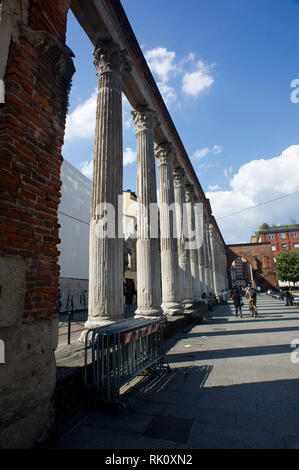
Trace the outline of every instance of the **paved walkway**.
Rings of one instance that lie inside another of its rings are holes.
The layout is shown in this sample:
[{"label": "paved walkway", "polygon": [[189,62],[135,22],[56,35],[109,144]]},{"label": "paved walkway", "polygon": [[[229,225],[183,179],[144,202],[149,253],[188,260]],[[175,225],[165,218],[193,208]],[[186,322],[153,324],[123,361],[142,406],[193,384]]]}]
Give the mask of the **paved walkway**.
[{"label": "paved walkway", "polygon": [[59,449],[192,449],[203,448],[260,449],[299,448],[299,364],[291,363],[291,341],[298,338],[299,347],[299,308],[285,307],[283,302],[262,294],[258,299],[259,316],[256,320],[250,316],[247,307],[243,308],[243,319],[233,317],[233,304],[215,307],[211,323],[191,326],[172,340],[166,357],[172,371],[156,379],[146,380],[136,386],[128,394],[136,399],[136,414],[129,417],[111,412],[83,411],[81,415],[74,416],[69,428],[54,446]]}]

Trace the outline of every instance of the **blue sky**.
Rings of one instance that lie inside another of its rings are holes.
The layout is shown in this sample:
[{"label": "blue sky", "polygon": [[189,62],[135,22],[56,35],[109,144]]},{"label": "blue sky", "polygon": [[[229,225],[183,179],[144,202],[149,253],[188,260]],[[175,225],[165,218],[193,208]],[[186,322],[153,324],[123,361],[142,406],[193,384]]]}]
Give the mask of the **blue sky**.
[{"label": "blue sky", "polygon": [[[248,211],[244,209],[299,190],[299,104],[291,102],[291,82],[299,77],[299,33],[298,29],[299,1],[292,0],[186,0],[183,7],[181,0],[121,0],[124,9],[168,107],[170,113],[204,190],[211,201],[213,211],[227,243],[249,241],[251,233],[262,223],[288,223],[291,216],[299,219],[299,194]],[[81,171],[90,176],[93,147],[94,120],[97,79],[92,56],[93,47],[71,12],[68,18],[67,43],[75,53],[76,72],[74,76],[63,156]],[[136,190],[135,137],[128,103],[124,100],[124,189]],[[220,218],[240,210],[245,211],[237,216]]]}]

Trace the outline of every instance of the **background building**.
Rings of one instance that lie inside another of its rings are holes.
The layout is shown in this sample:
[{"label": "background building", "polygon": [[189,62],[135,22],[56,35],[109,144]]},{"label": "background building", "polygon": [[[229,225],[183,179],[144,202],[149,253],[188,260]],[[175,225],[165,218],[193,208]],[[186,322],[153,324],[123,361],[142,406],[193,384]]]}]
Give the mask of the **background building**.
[{"label": "background building", "polygon": [[262,230],[257,233],[257,242],[260,243],[269,242],[271,245],[271,247],[274,258],[278,256],[282,251],[287,250],[299,249],[299,225],[294,225],[290,227],[276,227]]},{"label": "background building", "polygon": [[[91,196],[92,182],[72,165],[68,161],[64,160],[62,165],[61,176],[62,181],[61,200],[58,213],[60,226],[59,235],[61,243],[58,247],[60,251],[59,261],[60,271],[58,303],[59,310],[63,312],[71,309],[78,310],[85,310],[88,306],[89,233]],[[124,278],[133,280],[136,287],[136,240],[135,236],[137,219],[137,196],[129,190],[123,192],[123,221],[124,243],[124,264],[125,268]]]},{"label": "background building", "polygon": [[[276,259],[280,253],[286,250],[294,250],[299,249],[299,224],[292,224],[290,225],[265,228],[256,233],[251,236],[251,243],[270,243],[274,262],[275,263]],[[278,281],[279,286],[282,287],[289,286],[289,282]]]},{"label": "background building", "polygon": [[237,257],[233,262],[231,266],[231,275],[232,285],[243,286],[247,286],[247,285],[252,283],[252,273],[250,264],[246,259],[241,257]]}]

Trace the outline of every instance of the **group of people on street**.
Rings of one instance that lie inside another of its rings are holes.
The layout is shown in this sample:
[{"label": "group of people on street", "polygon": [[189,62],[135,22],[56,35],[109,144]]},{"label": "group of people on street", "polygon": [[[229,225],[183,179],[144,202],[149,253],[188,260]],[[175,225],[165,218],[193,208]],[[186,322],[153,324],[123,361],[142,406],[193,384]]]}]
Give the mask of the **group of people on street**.
[{"label": "group of people on street", "polygon": [[257,295],[260,295],[261,291],[260,285],[256,289],[249,285],[245,290],[241,290],[241,289],[237,287],[233,288],[232,295],[232,299],[234,304],[235,310],[235,315],[237,318],[239,314],[242,319],[242,306],[244,306],[243,298],[242,300],[243,295],[248,299],[249,307],[250,312],[251,310],[251,314],[255,319],[257,315],[257,304],[256,306]]}]

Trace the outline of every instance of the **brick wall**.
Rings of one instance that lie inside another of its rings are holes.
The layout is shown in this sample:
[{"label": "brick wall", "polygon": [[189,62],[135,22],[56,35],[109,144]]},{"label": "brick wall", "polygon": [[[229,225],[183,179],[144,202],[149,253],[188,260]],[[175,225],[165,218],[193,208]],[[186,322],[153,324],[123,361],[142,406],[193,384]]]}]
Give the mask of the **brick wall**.
[{"label": "brick wall", "polygon": [[[294,246],[295,244],[299,244],[299,228],[287,229],[282,228],[276,232],[268,233],[260,233],[260,242],[267,242],[271,244],[271,247],[275,245],[275,250],[272,250],[272,255],[275,257],[279,255],[282,251],[295,249]],[[297,233],[297,237],[293,237],[292,234],[293,232]],[[285,233],[285,238],[281,238],[281,233]],[[283,248],[283,245],[286,245],[286,248]]]},{"label": "brick wall", "polygon": [[[57,212],[61,194],[60,169],[62,160],[61,151],[64,133],[67,100],[70,78],[73,72],[70,58],[55,38],[65,42],[66,18],[70,0],[33,0],[29,2],[28,25],[23,26],[11,42],[5,78],[6,100],[3,106],[0,123],[0,256],[20,257],[26,260],[26,282],[23,318],[48,316],[56,312],[56,302],[59,274],[58,257],[59,229]],[[50,33],[46,36],[35,34],[35,30]]]}]

